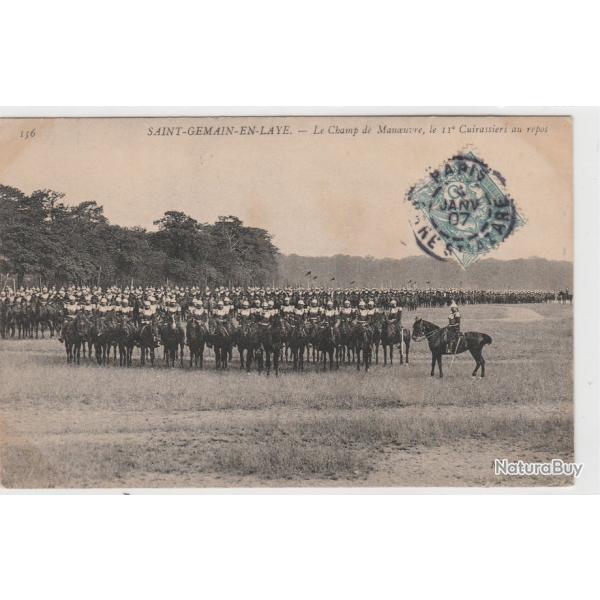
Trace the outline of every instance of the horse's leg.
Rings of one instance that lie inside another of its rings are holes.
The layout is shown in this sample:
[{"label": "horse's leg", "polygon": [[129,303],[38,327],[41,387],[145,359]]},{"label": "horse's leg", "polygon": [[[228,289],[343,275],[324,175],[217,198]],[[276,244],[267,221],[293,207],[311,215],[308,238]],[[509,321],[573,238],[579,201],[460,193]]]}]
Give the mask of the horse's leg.
[{"label": "horse's leg", "polygon": [[431,374],[432,378],[433,377],[436,363],[436,354],[432,352],[431,372]]},{"label": "horse's leg", "polygon": [[410,343],[410,339],[409,337],[407,341],[405,338],[405,361],[408,366],[409,363],[409,351]]},{"label": "horse's leg", "polygon": [[440,378],[443,377],[442,365],[442,361],[443,353],[439,353],[437,358],[439,373]]},{"label": "horse's leg", "polygon": [[[358,347],[356,347],[355,352],[356,360],[357,370],[360,370],[360,348]],[[363,361],[364,359],[364,350],[363,352]]]},{"label": "horse's leg", "polygon": [[270,375],[271,361],[271,353],[268,349],[266,352],[266,375],[268,376]]}]

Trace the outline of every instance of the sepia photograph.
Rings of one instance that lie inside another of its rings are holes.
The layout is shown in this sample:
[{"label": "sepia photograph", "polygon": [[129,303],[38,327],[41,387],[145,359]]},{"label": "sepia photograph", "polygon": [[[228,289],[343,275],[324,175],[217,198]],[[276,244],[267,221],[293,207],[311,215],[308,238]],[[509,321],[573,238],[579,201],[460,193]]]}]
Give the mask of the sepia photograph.
[{"label": "sepia photograph", "polygon": [[573,486],[583,466],[575,461],[573,323],[573,124],[570,116],[341,116],[2,118],[0,124],[0,483],[6,490],[196,488],[473,488]]}]

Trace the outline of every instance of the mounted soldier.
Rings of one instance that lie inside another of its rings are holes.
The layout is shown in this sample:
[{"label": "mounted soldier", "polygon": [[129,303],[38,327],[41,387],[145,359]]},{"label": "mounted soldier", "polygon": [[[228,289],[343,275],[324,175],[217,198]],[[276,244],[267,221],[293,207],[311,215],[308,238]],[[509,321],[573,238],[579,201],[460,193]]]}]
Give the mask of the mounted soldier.
[{"label": "mounted soldier", "polygon": [[224,301],[220,300],[217,303],[217,308],[213,310],[212,315],[215,318],[221,321],[227,320],[229,316],[229,310],[225,308]]},{"label": "mounted soldier", "polygon": [[133,309],[134,308],[129,305],[129,301],[127,297],[124,297],[121,302],[120,313],[123,317],[125,319],[129,319],[132,315]]},{"label": "mounted soldier", "polygon": [[296,321],[304,319],[305,313],[304,301],[302,299],[298,300],[297,304],[294,310],[294,316],[296,320]]},{"label": "mounted soldier", "polygon": [[358,304],[358,309],[356,313],[356,319],[359,321],[365,322],[365,323],[369,321],[369,311],[366,306],[364,301],[361,299]]},{"label": "mounted soldier", "polygon": [[349,300],[345,300],[339,314],[342,319],[350,319],[353,317],[354,311]]},{"label": "mounted soldier", "polygon": [[373,300],[369,300],[367,306],[367,315],[369,320],[372,321],[376,313],[375,304]]},{"label": "mounted soldier", "polygon": [[329,300],[323,313],[323,317],[330,325],[334,325],[338,317],[338,313],[334,306],[333,301]]},{"label": "mounted soldier", "polygon": [[247,322],[251,319],[252,315],[251,309],[248,300],[243,300],[240,308],[237,314],[238,319],[242,322]]},{"label": "mounted soldier", "polygon": [[99,316],[105,316],[111,313],[112,311],[112,307],[108,305],[108,301],[106,297],[102,297],[96,311]]},{"label": "mounted soldier", "polygon": [[280,308],[280,311],[283,317],[289,317],[293,315],[294,311],[294,307],[290,303],[290,299],[287,295],[283,300],[283,304]]},{"label": "mounted soldier", "polygon": [[80,307],[77,303],[75,295],[70,295],[68,299],[68,304],[65,305],[64,310],[64,321],[61,329],[61,333],[58,339],[59,343],[63,343],[64,339],[64,333],[66,328],[69,323],[75,323],[74,327],[77,328],[77,317],[80,311]]},{"label": "mounted soldier", "polygon": [[447,329],[447,343],[449,352],[454,352],[460,333],[461,316],[457,305],[453,299],[450,308],[451,312],[448,318],[449,322]]},{"label": "mounted soldier", "polygon": [[140,321],[142,325],[148,324],[152,322],[154,317],[154,311],[151,304],[149,300],[145,300],[143,303],[143,306],[140,312]]},{"label": "mounted soldier", "polygon": [[306,315],[308,319],[312,322],[317,322],[320,317],[322,310],[319,306],[316,298],[311,298],[310,305],[306,311]]},{"label": "mounted soldier", "polygon": [[399,323],[401,322],[402,314],[402,307],[397,306],[396,300],[391,300],[390,307],[387,312],[387,316],[388,320],[396,321]]},{"label": "mounted soldier", "polygon": [[192,301],[192,305],[189,309],[189,314],[193,319],[197,320],[201,319],[206,321],[207,315],[207,311],[204,307],[201,299],[195,297]]},{"label": "mounted soldier", "polygon": [[231,304],[230,298],[226,295],[223,301],[223,310],[226,314],[228,317],[232,311],[233,307]]}]

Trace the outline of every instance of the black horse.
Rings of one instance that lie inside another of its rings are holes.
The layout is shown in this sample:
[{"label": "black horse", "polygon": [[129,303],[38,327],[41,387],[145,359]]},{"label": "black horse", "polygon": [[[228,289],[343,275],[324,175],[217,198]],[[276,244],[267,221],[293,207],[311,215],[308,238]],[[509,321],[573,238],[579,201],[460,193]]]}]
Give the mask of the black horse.
[{"label": "black horse", "polygon": [[460,334],[451,348],[447,348],[445,330],[434,324],[416,317],[413,327],[412,339],[416,341],[427,339],[432,356],[431,375],[433,377],[436,363],[438,364],[439,376],[443,378],[442,365],[442,356],[445,354],[453,355],[462,353],[468,350],[472,355],[476,362],[476,366],[472,374],[474,378],[481,366],[481,377],[485,377],[485,361],[482,355],[482,351],[484,346],[492,343],[492,338],[488,335],[484,333],[474,332],[467,332]]},{"label": "black horse", "polygon": [[175,367],[176,358],[179,354],[179,361],[180,367],[183,367],[184,350],[186,333],[184,327],[176,315],[170,313],[165,316],[162,325],[159,330],[160,334],[161,342],[164,348],[164,356],[167,366]]},{"label": "black horse", "polygon": [[151,366],[154,366],[155,354],[155,350],[159,345],[160,336],[157,325],[154,321],[141,323],[138,335],[138,340],[140,347],[140,366],[144,366],[146,361],[146,355],[149,355]]},{"label": "black horse", "polygon": [[[411,337],[410,330],[402,327],[399,321],[384,318],[381,324],[381,342],[384,353],[384,365],[387,365],[387,357],[389,349],[390,364],[393,364],[393,351],[394,345],[398,346],[400,357],[400,364],[403,364],[405,358],[407,366],[409,362],[409,353]],[[402,348],[402,342],[404,342],[405,348],[405,355],[403,355]]]},{"label": "black horse", "polygon": [[352,344],[356,357],[357,370],[360,370],[361,360],[361,355],[366,372],[367,372],[371,363],[372,359],[373,331],[370,325],[359,320],[354,323],[351,334]]}]

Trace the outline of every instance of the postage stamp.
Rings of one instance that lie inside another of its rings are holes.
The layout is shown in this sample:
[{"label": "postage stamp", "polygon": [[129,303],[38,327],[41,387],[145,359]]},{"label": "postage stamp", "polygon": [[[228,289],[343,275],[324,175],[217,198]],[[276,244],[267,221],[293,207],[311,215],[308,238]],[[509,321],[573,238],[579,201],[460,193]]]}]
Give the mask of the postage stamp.
[{"label": "postage stamp", "polygon": [[438,168],[431,171],[426,178],[408,191],[406,198],[414,210],[410,221],[417,245],[425,253],[439,260],[455,258],[464,269],[501,244],[517,229],[526,222],[505,188],[505,180],[501,174],[493,170],[470,149],[453,156]]}]

